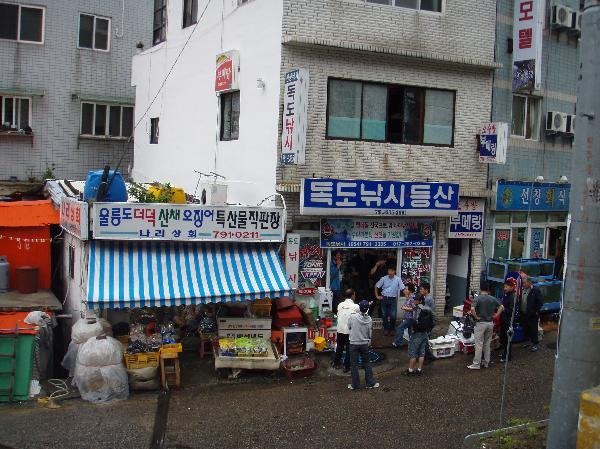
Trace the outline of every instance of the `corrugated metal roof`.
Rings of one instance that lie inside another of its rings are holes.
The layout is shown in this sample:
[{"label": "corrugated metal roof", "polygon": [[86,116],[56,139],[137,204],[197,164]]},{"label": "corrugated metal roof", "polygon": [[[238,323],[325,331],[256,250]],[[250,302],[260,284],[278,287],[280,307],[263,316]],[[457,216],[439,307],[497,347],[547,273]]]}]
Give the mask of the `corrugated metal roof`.
[{"label": "corrugated metal roof", "polygon": [[32,227],[43,226],[51,224],[59,224],[59,214],[58,210],[54,208],[51,200],[41,200],[37,201],[20,201],[0,203],[0,227]]}]

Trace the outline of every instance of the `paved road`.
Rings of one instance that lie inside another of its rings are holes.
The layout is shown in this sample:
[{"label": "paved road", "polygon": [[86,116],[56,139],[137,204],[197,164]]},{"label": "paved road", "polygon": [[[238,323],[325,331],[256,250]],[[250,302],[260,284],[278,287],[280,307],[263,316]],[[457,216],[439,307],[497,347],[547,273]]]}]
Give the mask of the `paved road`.
[{"label": "paved road", "polygon": [[[377,378],[382,383],[379,390],[354,392],[347,389],[348,379],[331,373],[323,363],[319,377],[293,382],[255,377],[239,382],[218,382],[207,373],[209,361],[186,363],[185,389],[174,392],[171,398],[167,431],[167,448],[369,448],[459,449],[466,434],[497,428],[503,367],[498,363],[488,370],[470,371],[465,368],[471,356],[460,355],[431,364],[422,378],[407,378],[400,376],[400,361],[405,362],[405,351],[389,349],[387,363],[378,368]],[[129,400],[106,406],[95,406],[79,400],[65,401],[61,409],[53,410],[31,406],[0,406],[0,444],[19,449],[60,448],[145,448],[149,445],[156,405],[156,393],[134,394]],[[548,416],[554,359],[553,353],[544,343],[536,354],[517,347],[509,372],[507,417],[541,419]],[[204,372],[203,376],[194,376],[193,370]]]}]

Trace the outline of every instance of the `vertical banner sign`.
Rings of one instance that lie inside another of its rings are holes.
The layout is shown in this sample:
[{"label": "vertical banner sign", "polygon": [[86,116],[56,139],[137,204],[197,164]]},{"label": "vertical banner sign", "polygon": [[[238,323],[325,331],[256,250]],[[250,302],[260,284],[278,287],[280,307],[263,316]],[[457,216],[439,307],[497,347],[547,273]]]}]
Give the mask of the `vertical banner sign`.
[{"label": "vertical banner sign", "polygon": [[541,0],[515,0],[514,6],[513,41],[513,77],[512,84],[514,92],[523,91],[528,91],[540,89],[541,77],[542,51],[542,33],[544,21],[544,9],[545,1]]},{"label": "vertical banner sign", "polygon": [[401,277],[405,285],[411,283],[417,287],[426,282],[431,283],[431,247],[422,247],[420,248],[403,248],[402,251]]},{"label": "vertical banner sign", "polygon": [[479,199],[461,198],[459,204],[459,216],[450,218],[449,234],[449,238],[483,239],[484,219],[484,215],[485,199]]},{"label": "vertical banner sign", "polygon": [[288,282],[291,286],[292,289],[296,289],[298,285],[299,265],[300,239],[300,234],[294,234],[288,233],[286,239],[286,245],[285,252],[286,250],[285,263],[286,275]]},{"label": "vertical banner sign", "polygon": [[318,236],[314,237],[306,237],[302,236],[300,239],[299,258],[298,289],[306,289],[317,288],[326,284],[326,255],[323,249],[319,247],[320,239]]},{"label": "vertical banner sign", "polygon": [[239,51],[233,50],[228,52],[217,55],[216,62],[215,87],[215,92],[220,93],[232,91],[239,89],[238,77],[239,69]]},{"label": "vertical banner sign", "polygon": [[284,80],[283,103],[282,135],[281,140],[282,158],[281,160],[283,165],[301,164],[305,164],[306,137],[308,110],[309,72],[305,69],[295,69],[285,74]]},{"label": "vertical banner sign", "polygon": [[539,258],[543,257],[543,248],[544,240],[545,228],[531,228],[530,252],[530,258]]},{"label": "vertical banner sign", "polygon": [[483,163],[488,163],[505,164],[506,162],[507,147],[508,143],[508,123],[496,122],[496,123],[487,123],[480,131],[479,154],[479,161]]}]

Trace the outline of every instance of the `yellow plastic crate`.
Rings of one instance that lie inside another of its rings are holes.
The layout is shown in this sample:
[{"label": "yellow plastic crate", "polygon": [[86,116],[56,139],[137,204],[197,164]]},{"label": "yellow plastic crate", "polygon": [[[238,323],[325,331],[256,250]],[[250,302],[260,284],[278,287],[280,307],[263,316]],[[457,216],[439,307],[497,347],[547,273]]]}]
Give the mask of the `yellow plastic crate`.
[{"label": "yellow plastic crate", "polygon": [[158,367],[159,363],[159,352],[146,352],[148,353],[128,354],[124,354],[124,358],[127,370],[136,369],[151,367]]},{"label": "yellow plastic crate", "polygon": [[180,343],[176,343],[174,344],[166,344],[162,346],[161,345],[160,354],[176,354],[182,352],[182,344]]}]

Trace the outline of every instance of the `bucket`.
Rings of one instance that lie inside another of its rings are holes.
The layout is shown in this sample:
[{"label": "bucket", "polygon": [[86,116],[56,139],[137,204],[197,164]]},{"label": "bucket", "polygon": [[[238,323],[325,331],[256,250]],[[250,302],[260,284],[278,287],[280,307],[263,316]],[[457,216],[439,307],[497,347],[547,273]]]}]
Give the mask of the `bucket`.
[{"label": "bucket", "polygon": [[315,345],[315,350],[319,352],[321,352],[325,349],[326,341],[324,337],[318,336],[313,340]]},{"label": "bucket", "polygon": [[22,266],[20,267],[16,267],[15,272],[16,270],[17,289],[20,293],[25,294],[29,294],[34,293],[38,291],[38,267],[26,266]]}]

